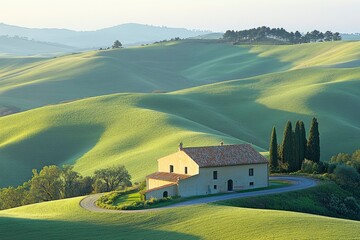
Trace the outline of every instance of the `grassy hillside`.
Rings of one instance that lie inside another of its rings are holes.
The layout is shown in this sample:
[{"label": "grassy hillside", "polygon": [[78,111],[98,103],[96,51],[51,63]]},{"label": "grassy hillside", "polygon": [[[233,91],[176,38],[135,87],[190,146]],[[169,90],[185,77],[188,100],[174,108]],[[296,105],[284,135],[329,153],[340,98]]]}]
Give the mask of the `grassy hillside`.
[{"label": "grassy hillside", "polygon": [[60,54],[69,53],[77,50],[75,49],[77,48],[64,45],[52,43],[42,42],[16,37],[0,36],[0,54],[5,54],[19,56],[35,55],[48,56],[52,56]]},{"label": "grassy hillside", "polygon": [[[283,128],[287,120],[304,120],[308,130],[312,116],[318,117],[320,124],[322,160],[328,160],[330,156],[339,152],[351,152],[359,147],[360,133],[359,119],[360,97],[360,68],[356,62],[359,58],[360,44],[355,42],[337,43],[307,44],[291,46],[235,46],[219,44],[207,41],[186,41],[138,48],[84,53],[48,60],[32,58],[17,58],[0,61],[0,102],[6,106],[5,110],[21,108],[26,109],[66,100],[123,91],[150,92],[157,89],[167,90],[182,89],[168,94],[135,93],[131,94],[117,94],[90,98],[69,103],[45,107],[0,118],[0,186],[17,185],[31,177],[31,169],[50,164],[75,164],[75,169],[86,175],[92,174],[95,169],[121,163],[129,169],[134,181],[140,180],[156,169],[156,159],[176,150],[180,140],[187,145],[213,145],[221,141],[228,143],[250,142],[261,151],[267,151],[271,127],[276,125],[280,143]],[[240,79],[185,89],[185,87],[236,78]]]},{"label": "grassy hillside", "polygon": [[144,47],[107,51],[97,51],[60,57],[53,59],[43,60],[25,65],[15,66],[5,72],[0,73],[0,104],[10,105],[23,109],[27,109],[70,100],[121,92],[137,92],[168,91],[177,90],[200,85],[227,80],[258,75],[264,73],[273,72],[285,69],[289,64],[280,62],[272,58],[259,58],[255,53],[250,53],[249,49],[227,45],[208,42],[189,41],[189,42],[166,43]]},{"label": "grassy hillside", "polygon": [[337,219],[307,214],[281,211],[248,209],[233,207],[210,205],[204,205],[132,214],[113,213],[115,214],[87,212],[79,207],[80,198],[71,199],[49,202],[27,206],[0,212],[0,225],[1,239],[38,239],[41,232],[41,238],[48,239],[111,239],[165,239],[267,239],[271,238],[276,239],[352,239],[359,234],[360,223],[356,221]]},{"label": "grassy hillside", "polygon": [[144,47],[105,51],[96,51],[59,57],[54,59],[38,59],[38,61],[9,66],[6,59],[0,61],[0,67],[6,66],[6,70],[0,70],[0,105],[11,106],[24,110],[65,101],[122,92],[137,92],[170,91],[183,89],[196,86],[228,80],[244,78],[293,69],[308,67],[360,67],[360,42],[306,44],[286,46],[235,46],[203,40],[189,40],[187,41],[166,43]]},{"label": "grassy hillside", "polygon": [[281,142],[281,133],[287,120],[303,119],[309,131],[309,122],[313,116],[318,117],[320,123],[322,159],[327,161],[331,155],[343,151],[350,152],[357,148],[360,137],[358,122],[360,114],[357,110],[360,100],[360,68],[344,69],[329,69],[325,72],[319,68],[296,70],[198,87],[166,94],[117,94],[101,97],[97,97],[64,104],[45,107],[1,118],[2,133],[0,137],[0,176],[2,185],[21,183],[29,178],[32,168],[39,168],[47,164],[61,164],[70,163],[75,164],[75,169],[84,174],[91,174],[96,169],[114,164],[125,164],[136,181],[143,179],[146,175],[156,170],[156,159],[177,150],[178,142],[182,141],[187,145],[217,144],[222,140],[227,144],[231,143],[250,142],[257,146],[259,151],[267,151],[271,126],[276,125]]}]

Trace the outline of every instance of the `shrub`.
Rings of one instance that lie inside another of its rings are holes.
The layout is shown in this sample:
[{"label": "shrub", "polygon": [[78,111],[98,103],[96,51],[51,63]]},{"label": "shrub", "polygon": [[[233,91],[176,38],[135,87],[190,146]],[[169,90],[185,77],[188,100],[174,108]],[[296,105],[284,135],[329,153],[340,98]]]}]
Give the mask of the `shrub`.
[{"label": "shrub", "polygon": [[334,173],[334,180],[341,186],[355,193],[355,192],[358,193],[360,189],[360,174],[352,167],[340,164],[335,168]]},{"label": "shrub", "polygon": [[302,172],[311,174],[316,173],[317,165],[318,164],[310,160],[305,159],[302,164],[301,169]]},{"label": "shrub", "polygon": [[329,164],[324,162],[321,162],[317,163],[310,160],[305,159],[302,164],[301,169],[302,172],[312,174],[319,174],[328,172]]}]

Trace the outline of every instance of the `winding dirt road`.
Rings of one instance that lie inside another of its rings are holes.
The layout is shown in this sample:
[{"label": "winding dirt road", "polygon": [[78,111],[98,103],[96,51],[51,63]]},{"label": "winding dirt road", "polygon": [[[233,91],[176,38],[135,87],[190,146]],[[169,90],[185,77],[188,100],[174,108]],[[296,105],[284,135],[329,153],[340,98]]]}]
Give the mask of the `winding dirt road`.
[{"label": "winding dirt road", "polygon": [[116,210],[104,209],[99,207],[95,204],[98,198],[102,196],[104,193],[91,195],[86,197],[80,201],[80,206],[85,209],[92,212],[97,212],[120,213],[133,213],[150,211],[161,210],[165,209],[185,206],[208,203],[226,200],[238,198],[252,197],[259,196],[282,193],[293,191],[301,190],[313,187],[317,185],[317,181],[313,179],[304,177],[280,176],[278,177],[271,177],[270,180],[276,180],[287,181],[291,182],[291,185],[284,187],[279,188],[262,190],[250,192],[236,193],[231,193],[222,195],[205,197],[191,200],[183,202],[160,208],[149,209],[139,210]]}]

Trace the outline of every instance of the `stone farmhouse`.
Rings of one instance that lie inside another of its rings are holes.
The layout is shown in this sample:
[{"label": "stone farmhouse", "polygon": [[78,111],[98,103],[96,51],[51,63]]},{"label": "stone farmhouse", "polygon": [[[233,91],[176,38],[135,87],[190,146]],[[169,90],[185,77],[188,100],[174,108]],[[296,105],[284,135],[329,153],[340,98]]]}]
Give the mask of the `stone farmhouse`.
[{"label": "stone farmhouse", "polygon": [[228,145],[213,146],[197,147],[185,147],[180,143],[178,152],[169,155],[158,160],[158,171],[146,177],[146,184],[147,188],[146,195],[146,199],[155,198],[160,198],[174,196],[188,197],[191,196],[212,194],[224,192],[229,192],[246,189],[267,187],[269,183],[269,177],[268,160],[253,148],[250,144]]}]

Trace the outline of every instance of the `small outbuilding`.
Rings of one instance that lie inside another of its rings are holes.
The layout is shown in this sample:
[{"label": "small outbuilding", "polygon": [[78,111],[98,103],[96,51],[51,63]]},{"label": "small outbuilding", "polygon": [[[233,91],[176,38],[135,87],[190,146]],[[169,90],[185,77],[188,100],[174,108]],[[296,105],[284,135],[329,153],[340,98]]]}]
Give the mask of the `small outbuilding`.
[{"label": "small outbuilding", "polygon": [[180,143],[178,152],[169,155],[158,160],[158,171],[146,177],[146,184],[147,188],[146,195],[146,199],[155,198],[160,198],[174,196],[188,197],[191,196],[212,194],[246,189],[267,187],[269,184],[269,179],[268,160],[253,148],[250,144],[228,145],[213,146],[197,147],[188,147],[184,148],[182,143]]}]

